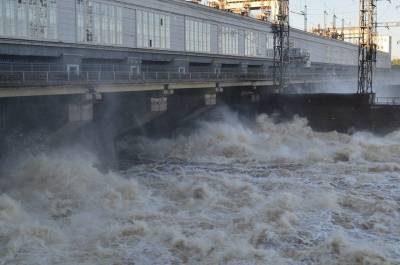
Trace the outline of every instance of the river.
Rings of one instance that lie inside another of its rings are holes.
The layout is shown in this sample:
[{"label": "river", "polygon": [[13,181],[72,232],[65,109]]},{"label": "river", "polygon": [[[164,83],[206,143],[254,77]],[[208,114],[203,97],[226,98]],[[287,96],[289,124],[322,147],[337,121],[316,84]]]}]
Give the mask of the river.
[{"label": "river", "polygon": [[23,155],[3,173],[0,184],[0,264],[37,265],[77,264],[84,265],[158,265],[179,264],[234,265],[272,264],[309,265],[313,264],[330,265],[385,265],[400,264],[400,131],[382,137],[361,131],[352,135],[314,132],[304,119],[298,118],[286,123],[275,124],[273,118],[262,114],[253,121],[249,121],[230,111],[221,109],[211,118],[197,122],[195,129],[181,132],[170,138],[154,139],[143,137],[131,137],[120,143],[132,163],[127,170],[105,173],[97,169],[95,155],[76,147],[55,153],[49,152]]}]

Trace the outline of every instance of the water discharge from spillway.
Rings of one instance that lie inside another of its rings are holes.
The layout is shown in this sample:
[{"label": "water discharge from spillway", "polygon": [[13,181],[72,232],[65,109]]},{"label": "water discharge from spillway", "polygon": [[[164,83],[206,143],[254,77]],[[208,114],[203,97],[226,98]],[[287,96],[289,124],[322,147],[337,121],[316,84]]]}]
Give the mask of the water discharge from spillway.
[{"label": "water discharge from spillway", "polygon": [[308,264],[339,265],[400,264],[400,132],[381,137],[362,132],[351,136],[335,133],[317,133],[312,131],[303,118],[277,125],[268,117],[261,114],[254,123],[241,121],[233,112],[221,111],[217,118],[202,122],[189,134],[161,140],[134,137],[119,144],[138,161],[143,161],[122,172],[104,174],[95,168],[96,159],[92,155],[75,149],[56,154],[45,154],[25,157],[1,179],[0,214],[0,264],[27,264],[31,265],[58,264],[110,265],[225,264]]}]

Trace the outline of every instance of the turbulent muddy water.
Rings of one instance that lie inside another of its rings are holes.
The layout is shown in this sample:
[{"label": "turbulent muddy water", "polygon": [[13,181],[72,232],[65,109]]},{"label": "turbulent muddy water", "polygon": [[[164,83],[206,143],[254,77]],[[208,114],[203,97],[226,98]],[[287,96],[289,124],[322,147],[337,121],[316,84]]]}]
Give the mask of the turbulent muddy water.
[{"label": "turbulent muddy water", "polygon": [[132,138],[120,144],[137,162],[126,171],[104,174],[95,168],[96,158],[80,150],[67,150],[62,153],[25,156],[2,177],[0,196],[0,264],[42,265],[49,264],[159,265],[176,264],[274,264],[369,265],[400,264],[400,131],[381,138],[367,133],[358,133],[352,136],[335,133],[317,133],[312,131],[303,118],[277,125],[268,116],[260,115],[255,122],[243,122],[234,114],[222,110],[217,118],[199,123],[198,128],[187,134],[161,140]]}]

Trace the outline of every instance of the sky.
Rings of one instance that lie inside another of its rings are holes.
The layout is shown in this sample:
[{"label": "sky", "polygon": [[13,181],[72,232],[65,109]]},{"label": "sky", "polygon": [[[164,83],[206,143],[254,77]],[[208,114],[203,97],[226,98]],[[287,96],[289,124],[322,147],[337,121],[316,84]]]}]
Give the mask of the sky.
[{"label": "sky", "polygon": [[[358,26],[359,4],[359,0],[290,0],[291,10],[297,12],[303,11],[306,3],[308,7],[308,26],[309,30],[313,27],[317,27],[319,23],[322,27],[324,23],[324,10],[328,11],[327,20],[328,27],[332,25],[333,15],[337,14],[337,26],[340,27],[342,19],[344,17],[346,26]],[[400,22],[400,0],[391,0],[391,3],[385,0],[380,0],[378,3],[378,22]],[[393,37],[392,44],[393,49],[392,58],[400,58],[400,28],[394,28],[390,29],[378,29],[382,35],[390,35]],[[291,13],[291,25],[296,28],[303,29],[304,27],[304,18],[303,16]]]},{"label": "sky", "polygon": [[[358,26],[359,8],[359,0],[291,0],[290,2],[292,11],[298,12],[303,10],[306,3],[308,7],[308,26],[310,30],[312,27],[316,27],[320,23],[322,28],[324,21],[324,10],[328,11],[327,22],[328,26],[332,26],[333,16],[335,13],[338,17],[337,22],[337,26],[340,27],[342,18],[345,18],[345,26]],[[393,0],[390,2],[382,0],[383,1],[378,1],[378,22],[400,22],[400,0]],[[380,28],[379,30],[381,35],[391,35],[393,39],[392,42],[393,51],[392,58],[400,58],[400,28],[393,28],[389,29]],[[302,29],[304,28],[304,18],[303,16],[291,13],[291,26]]]}]

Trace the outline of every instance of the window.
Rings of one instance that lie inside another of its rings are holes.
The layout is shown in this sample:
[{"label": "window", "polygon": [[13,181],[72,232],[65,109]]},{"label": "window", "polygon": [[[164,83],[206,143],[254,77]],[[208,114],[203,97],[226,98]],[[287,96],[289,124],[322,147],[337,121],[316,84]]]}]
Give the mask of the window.
[{"label": "window", "polygon": [[195,20],[187,18],[185,24],[185,46],[187,51],[196,52],[211,53],[211,42],[210,44],[211,36],[211,25],[208,23]]},{"label": "window", "polygon": [[[95,43],[101,43],[101,25],[102,27],[101,20],[102,22],[101,15],[101,5],[98,3],[94,3],[93,8],[93,34],[92,41]],[[84,41],[83,39],[82,41]]]},{"label": "window", "polygon": [[267,34],[266,39],[266,57],[273,58],[274,56],[274,38],[273,34]]},{"label": "window", "polygon": [[259,33],[251,31],[246,31],[245,34],[245,55],[248,56],[256,56],[260,55],[259,52],[259,46],[260,38]]},{"label": "window", "polygon": [[27,21],[28,15],[27,10],[27,4],[21,0],[19,0],[17,4],[17,35],[23,37],[27,37],[27,30],[28,26]]},{"label": "window", "polygon": [[222,54],[233,55],[239,55],[239,33],[237,29],[230,27],[225,26],[221,26],[219,30],[219,45],[220,51]]},{"label": "window", "polygon": [[15,3],[17,3],[13,0],[5,0],[5,21],[6,19],[5,26],[5,34],[9,36],[15,36],[16,31],[15,29],[16,25],[15,16],[16,18],[15,9]]},{"label": "window", "polygon": [[15,37],[21,37],[37,39],[57,39],[57,4],[56,0],[0,0],[0,35]]},{"label": "window", "polygon": [[54,39],[56,39],[58,34],[57,23],[57,6],[55,1],[50,1],[49,4],[48,13],[49,19],[48,17],[49,29],[49,33],[48,31],[49,38]]},{"label": "window", "polygon": [[77,9],[76,7],[77,13],[76,12],[77,18],[76,17],[77,26],[77,38],[78,42],[82,42],[85,41],[85,33],[84,20],[85,12],[84,5],[82,0],[78,0],[77,3]]},{"label": "window", "polygon": [[115,16],[116,24],[116,43],[118,44],[122,44],[123,42],[123,36],[122,19],[122,8],[116,8],[116,18]]},{"label": "window", "polygon": [[137,21],[136,25],[137,29],[137,46],[141,48],[170,49],[170,21],[169,16],[162,14],[158,13],[154,13],[140,10],[137,10]]},{"label": "window", "polygon": [[109,36],[110,38],[109,30],[108,11],[108,5],[104,4],[101,4],[101,13],[100,13],[102,24],[102,30],[101,39],[100,43],[107,44],[109,43]]},{"label": "window", "polygon": [[122,8],[117,6],[93,1],[94,0],[76,0],[77,10],[77,38],[78,42],[83,42],[99,44],[105,44],[122,45],[123,41],[122,14]]}]

